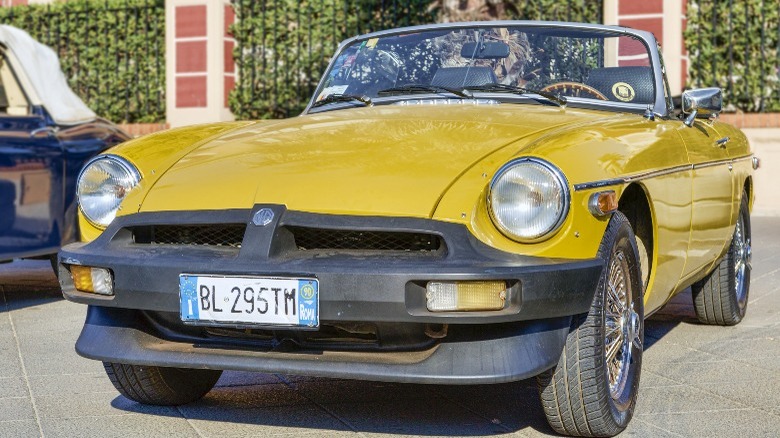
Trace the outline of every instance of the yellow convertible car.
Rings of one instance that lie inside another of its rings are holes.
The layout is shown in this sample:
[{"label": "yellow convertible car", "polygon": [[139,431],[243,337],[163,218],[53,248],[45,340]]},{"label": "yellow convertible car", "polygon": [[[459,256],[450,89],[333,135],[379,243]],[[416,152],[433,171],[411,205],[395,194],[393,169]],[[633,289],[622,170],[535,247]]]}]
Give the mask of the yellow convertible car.
[{"label": "yellow convertible car", "polygon": [[745,315],[750,276],[750,217],[756,161],[742,132],[716,120],[722,104],[719,88],[685,91],[680,109],[674,108],[657,43],[650,33],[625,28],[585,24],[511,21],[434,25],[396,29],[358,36],[341,44],[303,115],[292,119],[223,123],[175,129],[127,142],[90,161],[79,176],[80,231],[84,241],[66,246],[59,254],[59,279],[68,300],[89,305],[86,322],[75,347],[82,356],[103,361],[109,377],[121,394],[140,403],[175,405],[196,401],[211,389],[224,369],[386,381],[447,384],[501,383],[538,376],[541,400],[550,425],[556,432],[573,435],[616,435],[628,425],[635,406],[642,362],[644,318],[664,305],[675,294],[691,286],[697,315],[704,324],[736,325]]}]

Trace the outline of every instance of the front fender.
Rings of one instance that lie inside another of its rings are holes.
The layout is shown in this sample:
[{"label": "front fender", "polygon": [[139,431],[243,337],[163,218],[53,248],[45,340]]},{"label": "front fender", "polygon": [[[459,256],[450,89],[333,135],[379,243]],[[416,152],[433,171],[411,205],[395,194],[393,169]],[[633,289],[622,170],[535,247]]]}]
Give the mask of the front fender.
[{"label": "front fender", "polygon": [[[141,180],[138,186],[128,194],[116,216],[121,216],[137,212],[146,194],[169,168],[187,154],[209,140],[218,136],[247,125],[253,122],[224,122],[214,124],[198,125],[167,130],[134,139],[121,144],[105,151],[104,153],[121,156],[135,165],[141,174]],[[101,234],[102,230],[90,224],[79,211],[78,219],[80,236],[82,241],[91,241]]]}]

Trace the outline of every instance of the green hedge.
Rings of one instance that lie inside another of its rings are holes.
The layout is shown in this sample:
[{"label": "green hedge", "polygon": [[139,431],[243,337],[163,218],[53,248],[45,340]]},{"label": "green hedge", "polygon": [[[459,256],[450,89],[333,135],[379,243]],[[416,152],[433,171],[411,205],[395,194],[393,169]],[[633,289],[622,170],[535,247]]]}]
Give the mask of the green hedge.
[{"label": "green hedge", "polygon": [[780,2],[773,0],[688,0],[688,23],[684,38],[690,61],[689,87],[720,86],[724,91],[724,102],[728,110],[759,111],[780,111],[780,82],[777,77],[780,63]]},{"label": "green hedge", "polygon": [[99,115],[115,122],[163,122],[165,118],[165,0],[71,0],[47,5],[35,5],[0,8],[0,23],[13,25],[29,32],[33,37],[57,51],[62,67],[72,89]]},{"label": "green hedge", "polygon": [[240,119],[280,118],[296,115],[302,111],[339,42],[351,36],[371,31],[394,27],[394,22],[401,26],[434,22],[434,16],[428,7],[428,0],[398,2],[365,0],[237,0],[232,3],[238,20],[230,29],[236,41],[234,56],[239,72],[238,83],[229,98],[230,109]]}]

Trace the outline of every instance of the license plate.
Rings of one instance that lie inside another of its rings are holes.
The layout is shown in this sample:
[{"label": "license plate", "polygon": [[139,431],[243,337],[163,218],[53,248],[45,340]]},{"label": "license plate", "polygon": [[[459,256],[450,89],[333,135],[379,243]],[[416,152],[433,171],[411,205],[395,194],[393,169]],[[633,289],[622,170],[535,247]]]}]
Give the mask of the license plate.
[{"label": "license plate", "polygon": [[191,323],[301,327],[319,327],[318,309],[318,279],[306,278],[253,277],[243,277],[185,274],[180,276],[180,313],[182,321]]}]

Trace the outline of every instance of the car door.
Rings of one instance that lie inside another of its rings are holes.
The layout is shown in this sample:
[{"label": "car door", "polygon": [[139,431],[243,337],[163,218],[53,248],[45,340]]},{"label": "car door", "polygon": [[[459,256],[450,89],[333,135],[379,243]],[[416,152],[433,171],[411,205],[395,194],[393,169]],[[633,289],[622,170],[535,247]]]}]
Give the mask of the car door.
[{"label": "car door", "polygon": [[689,160],[693,167],[691,229],[686,264],[683,275],[684,279],[696,273],[719,257],[731,233],[732,199],[733,186],[728,150],[718,141],[722,138],[709,121],[697,118],[689,128],[681,121],[677,130],[684,142],[688,153]]},{"label": "car door", "polygon": [[44,117],[34,115],[28,116],[11,116],[0,113],[0,260],[7,260],[11,258],[47,254],[55,251],[59,244],[59,233],[56,219],[62,207],[63,172],[62,149],[61,144],[56,137],[50,135]]},{"label": "car door", "polygon": [[31,106],[5,53],[0,49],[0,261],[18,257],[40,255],[55,252],[59,244],[59,233],[56,219],[62,207],[63,178],[62,144],[53,134],[54,130],[43,108]]}]

